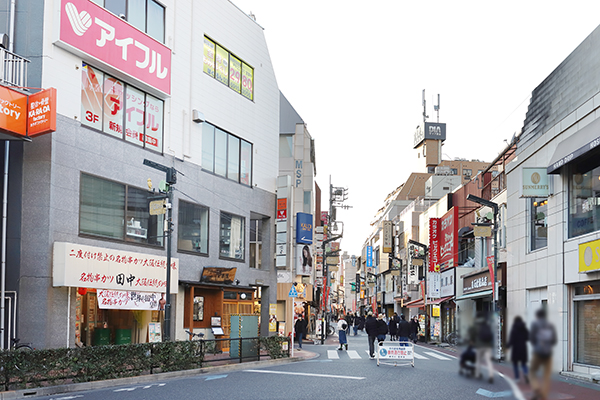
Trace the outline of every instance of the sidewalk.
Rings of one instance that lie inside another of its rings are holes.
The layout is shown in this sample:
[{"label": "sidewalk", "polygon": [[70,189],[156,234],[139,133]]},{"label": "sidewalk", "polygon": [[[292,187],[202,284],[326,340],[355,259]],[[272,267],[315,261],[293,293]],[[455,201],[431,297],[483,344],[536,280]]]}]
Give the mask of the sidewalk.
[{"label": "sidewalk", "polygon": [[[585,381],[568,376],[555,373],[552,376],[551,388],[548,400],[566,400],[570,399],[587,400],[596,400],[600,398],[600,384]],[[531,399],[533,394],[529,385],[522,382],[517,382],[513,380],[514,374],[511,361],[504,361],[502,362],[494,362],[494,367],[497,373],[501,373],[508,379],[515,383],[525,399]],[[429,348],[460,358],[460,348],[454,347],[441,347],[436,344],[420,343],[417,344]],[[458,359],[457,361],[457,369],[458,367]]]}]

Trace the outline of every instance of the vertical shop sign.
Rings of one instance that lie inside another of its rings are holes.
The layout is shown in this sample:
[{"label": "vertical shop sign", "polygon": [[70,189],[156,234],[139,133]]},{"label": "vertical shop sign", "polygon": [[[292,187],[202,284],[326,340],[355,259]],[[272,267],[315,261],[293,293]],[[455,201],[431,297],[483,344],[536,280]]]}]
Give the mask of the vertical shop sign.
[{"label": "vertical shop sign", "polygon": [[28,115],[28,136],[32,137],[56,131],[56,110],[57,92],[55,88],[49,88],[29,96]]},{"label": "vertical shop sign", "polygon": [[456,228],[458,221],[458,207],[454,207],[444,215],[440,220],[440,254],[439,265],[446,269],[457,265],[458,241],[458,237]]},{"label": "vertical shop sign", "polygon": [[439,232],[440,222],[440,218],[430,218],[429,221],[429,272],[439,272],[440,268],[439,266],[440,250],[440,246],[439,242],[440,236]]}]

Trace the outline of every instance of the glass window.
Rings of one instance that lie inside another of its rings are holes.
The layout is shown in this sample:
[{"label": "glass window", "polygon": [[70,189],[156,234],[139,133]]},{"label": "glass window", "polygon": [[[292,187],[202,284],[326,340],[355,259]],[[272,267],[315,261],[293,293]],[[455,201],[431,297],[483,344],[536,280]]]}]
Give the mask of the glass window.
[{"label": "glass window", "polygon": [[104,0],[104,8],[105,8],[109,11],[120,17],[122,16],[125,17],[126,15],[126,1],[122,0]]},{"label": "glass window", "polygon": [[575,362],[595,366],[600,366],[600,335],[598,332],[598,326],[600,326],[600,298],[595,300],[575,301],[575,333],[576,337],[575,344]]},{"label": "glass window", "polygon": [[207,74],[214,78],[215,76],[215,43],[209,39],[204,36],[204,43],[203,66],[203,71]]},{"label": "glass window", "polygon": [[590,165],[590,161],[598,162],[596,154],[596,160],[591,160],[587,159],[571,167],[569,173],[569,237],[576,237],[588,233],[600,230],[600,167],[594,165]]},{"label": "glass window", "polygon": [[303,212],[307,213],[311,213],[311,198],[312,192],[310,191],[304,191],[303,206]]},{"label": "glass window", "polygon": [[228,137],[228,159],[227,178],[235,181],[239,183],[239,173],[240,151],[240,139],[234,136],[230,135]]},{"label": "glass window", "polygon": [[146,31],[148,35],[160,42],[164,42],[164,38],[165,24],[164,19],[165,11],[164,7],[153,0],[149,0],[148,3],[147,26]]},{"label": "glass window", "polygon": [[179,205],[178,232],[178,249],[180,250],[196,252],[202,254],[208,255],[208,229],[209,209],[200,205],[190,203],[180,200]]},{"label": "glass window", "polygon": [[262,228],[263,224],[262,220],[258,219],[250,219],[250,239],[249,243],[250,247],[250,257],[249,264],[250,268],[255,268],[260,269],[262,264]]},{"label": "glass window", "polygon": [[82,124],[145,148],[162,153],[163,139],[163,117],[164,102],[93,68],[83,62],[81,101]]},{"label": "glass window", "polygon": [[85,174],[81,174],[80,212],[80,224],[79,233],[140,243],[163,246],[163,234],[164,216],[149,215],[148,208],[149,204],[147,191]]},{"label": "glass window", "polygon": [[243,217],[237,216],[223,212],[221,212],[220,223],[220,257],[244,260],[245,251],[244,247],[245,241],[245,220]]},{"label": "glass window", "polygon": [[240,170],[240,183],[250,186],[252,183],[252,173],[251,169],[252,163],[252,145],[248,142],[241,140]]},{"label": "glass window", "polygon": [[88,175],[81,175],[81,182],[80,205],[80,216],[79,231],[83,234],[87,234],[109,238],[123,238],[123,232],[125,200],[125,185]]},{"label": "glass window", "polygon": [[221,176],[226,177],[227,165],[227,133],[217,128],[215,130],[215,164],[214,173]]},{"label": "glass window", "polygon": [[530,203],[530,216],[531,238],[531,251],[536,250],[547,246],[547,220],[548,214],[547,199],[543,198],[531,198]]},{"label": "glass window", "polygon": [[202,168],[211,172],[214,172],[214,147],[215,127],[207,123],[203,123],[202,142]]},{"label": "glass window", "polygon": [[280,155],[279,153],[280,158],[289,158],[293,157],[293,135],[280,135],[280,144],[279,149]]},{"label": "glass window", "polygon": [[140,30],[145,32],[146,24],[146,0],[127,0],[127,18],[128,22]]},{"label": "glass window", "polygon": [[226,49],[205,36],[203,47],[203,72],[229,87],[231,89],[249,99],[253,100],[254,73],[253,68],[231,53]]}]

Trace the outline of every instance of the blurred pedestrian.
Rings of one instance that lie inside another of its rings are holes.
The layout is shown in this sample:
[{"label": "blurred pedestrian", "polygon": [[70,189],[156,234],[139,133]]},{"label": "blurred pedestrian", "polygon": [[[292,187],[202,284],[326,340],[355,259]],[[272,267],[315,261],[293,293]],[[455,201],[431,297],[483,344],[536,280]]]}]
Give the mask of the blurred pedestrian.
[{"label": "blurred pedestrian", "polygon": [[390,340],[392,341],[396,340],[399,320],[397,313],[394,313],[390,320],[388,324],[388,328],[390,336]]},{"label": "blurred pedestrian", "polygon": [[294,328],[299,349],[302,349],[302,344],[303,338],[306,332],[307,325],[307,321],[305,320],[303,315],[301,314],[296,321],[294,325]]},{"label": "blurred pedestrian", "polygon": [[397,334],[398,336],[398,340],[401,342],[407,342],[409,341],[409,337],[411,333],[411,327],[409,322],[405,320],[404,314],[400,315],[400,321],[398,325],[398,330]]},{"label": "blurred pedestrian", "polygon": [[357,336],[357,332],[359,327],[360,321],[360,319],[358,313],[359,312],[355,313],[353,320],[353,330],[354,336]]},{"label": "blurred pedestrian", "polygon": [[348,326],[347,322],[344,318],[340,317],[337,325],[339,342],[340,346],[337,350],[343,350],[344,345],[347,351],[348,349],[346,330]]},{"label": "blurred pedestrian", "polygon": [[[531,387],[534,393],[532,400],[547,400],[550,388],[550,382],[552,366],[552,358],[553,348],[557,341],[556,331],[553,325],[546,319],[546,312],[543,308],[536,311],[536,320],[531,324],[530,339],[533,350],[530,373]],[[543,369],[542,381],[540,382],[537,375],[539,369]]]},{"label": "blurred pedestrian", "polygon": [[361,315],[359,319],[359,327],[358,329],[362,331],[366,329],[365,328],[366,319],[365,315]]},{"label": "blurred pedestrian", "polygon": [[520,316],[515,316],[509,336],[509,340],[506,346],[507,350],[511,348],[511,360],[513,364],[515,380],[520,380],[519,368],[519,364],[521,364],[525,383],[529,384],[527,363],[528,359],[527,342],[529,339],[529,332],[525,324]]},{"label": "blurred pedestrian", "polygon": [[344,318],[346,322],[346,335],[349,335],[350,333],[350,328],[352,324],[353,318],[352,314],[351,313],[347,313]]},{"label": "blurred pedestrian", "polygon": [[388,329],[387,324],[385,320],[385,316],[383,313],[378,315],[377,322],[377,339],[380,343],[381,342],[385,341],[386,336],[388,332]]},{"label": "blurred pedestrian", "polygon": [[493,331],[486,317],[482,312],[478,312],[474,325],[469,330],[469,338],[475,346],[476,356],[475,375],[478,379],[482,377],[481,367],[484,363],[488,370],[488,381],[493,384],[494,378],[494,368],[491,360],[493,344]]},{"label": "blurred pedestrian", "polygon": [[418,337],[419,327],[419,323],[418,318],[416,315],[411,319],[410,324],[410,336],[413,341],[413,343],[417,343]]},{"label": "blurred pedestrian", "polygon": [[366,331],[368,335],[369,351],[369,355],[371,359],[375,359],[374,350],[374,343],[377,338],[378,327],[377,321],[372,312],[369,310],[364,326]]}]

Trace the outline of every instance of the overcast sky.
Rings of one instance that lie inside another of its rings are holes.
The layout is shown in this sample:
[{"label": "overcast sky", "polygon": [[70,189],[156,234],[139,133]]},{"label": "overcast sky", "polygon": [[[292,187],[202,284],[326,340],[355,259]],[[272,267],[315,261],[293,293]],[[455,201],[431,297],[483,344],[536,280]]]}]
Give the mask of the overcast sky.
[{"label": "overcast sky", "polygon": [[323,0],[230,0],[246,13],[253,13],[264,31],[280,89],[305,121],[316,146],[317,181],[323,192],[323,208],[327,210],[329,182],[349,189],[348,210],[340,210],[337,216],[345,225],[341,249],[357,256],[371,229],[370,224],[388,194],[403,183],[415,169],[416,151],[412,147],[415,128],[422,123],[422,90],[426,91],[428,121],[435,122],[438,118],[432,107],[437,103],[437,93],[441,96],[439,121],[447,123],[447,139],[443,147],[443,159],[465,158],[491,162],[506,146],[505,142],[521,129],[531,92],[600,24],[600,0],[545,1],[511,0],[500,2],[485,1]]}]

